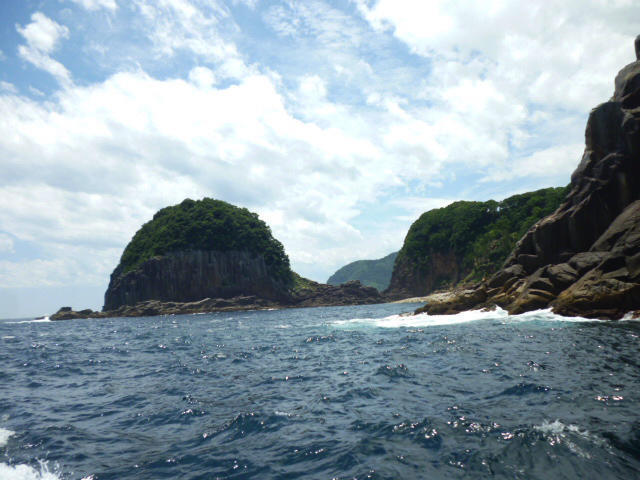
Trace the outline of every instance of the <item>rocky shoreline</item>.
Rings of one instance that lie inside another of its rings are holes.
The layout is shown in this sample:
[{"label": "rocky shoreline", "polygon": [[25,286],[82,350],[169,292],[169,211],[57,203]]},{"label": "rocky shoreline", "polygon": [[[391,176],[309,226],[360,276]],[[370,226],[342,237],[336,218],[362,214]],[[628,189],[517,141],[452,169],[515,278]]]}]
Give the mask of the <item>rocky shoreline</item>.
[{"label": "rocky shoreline", "polygon": [[382,303],[386,301],[375,288],[364,286],[358,281],[351,281],[338,286],[310,282],[309,287],[298,290],[283,301],[270,300],[253,295],[228,298],[205,298],[201,300],[192,302],[181,302],[150,300],[139,302],[134,305],[123,305],[116,309],[101,311],[95,311],[88,309],[76,311],[69,307],[62,307],[54,314],[49,317],[52,321],[63,320],[98,318],[156,316],[234,311],[317,307],[322,306],[338,306]]}]

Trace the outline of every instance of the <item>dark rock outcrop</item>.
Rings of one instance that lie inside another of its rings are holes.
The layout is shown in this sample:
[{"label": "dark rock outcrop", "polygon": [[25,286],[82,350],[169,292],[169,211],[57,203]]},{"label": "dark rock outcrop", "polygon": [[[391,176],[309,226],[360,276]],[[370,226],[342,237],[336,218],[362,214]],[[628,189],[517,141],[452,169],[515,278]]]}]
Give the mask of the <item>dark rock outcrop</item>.
[{"label": "dark rock outcrop", "polygon": [[290,306],[301,307],[344,305],[354,305],[378,303],[385,301],[376,288],[362,285],[359,281],[355,280],[338,285],[321,284],[315,282],[311,282],[308,288],[300,289],[293,294],[290,302]]},{"label": "dark rock outcrop", "polygon": [[422,268],[415,268],[413,259],[403,256],[397,258],[393,271],[393,275],[389,287],[384,293],[389,299],[398,299],[414,297],[426,294],[448,284],[454,284],[462,280],[462,258],[452,250],[442,252],[433,252],[429,255],[426,266]]},{"label": "dark rock outcrop", "polygon": [[56,313],[51,315],[49,319],[53,321],[58,320],[83,319],[81,318],[101,318],[107,316],[101,312],[97,312],[90,309],[86,309],[78,311],[74,311],[71,307],[66,306],[60,308]]},{"label": "dark rock outcrop", "polygon": [[277,301],[286,300],[288,287],[270,276],[264,258],[260,255],[247,252],[189,251],[185,252],[175,252],[151,258],[135,269],[124,274],[118,268],[113,272],[109,286],[105,294],[104,311],[115,310],[124,305],[132,306],[144,301],[151,300],[179,302],[192,302],[207,298],[230,298],[240,296],[256,296],[266,300]]},{"label": "dark rock outcrop", "polygon": [[474,301],[469,301],[469,295],[448,301],[446,305],[427,305],[426,311],[435,313],[445,311],[453,313],[467,309],[498,305],[515,314],[551,306],[558,314],[615,319],[630,311],[640,309],[640,60],[622,69],[615,80],[615,91],[611,100],[597,107],[590,113],[585,133],[586,147],[581,161],[571,178],[570,191],[564,202],[556,211],[533,226],[518,243],[501,270],[486,282],[475,287]]},{"label": "dark rock outcrop", "polygon": [[57,312],[50,316],[50,320],[63,320],[92,318],[135,317],[202,313],[244,310],[255,310],[275,308],[293,308],[327,306],[354,305],[380,303],[384,301],[376,288],[364,286],[358,281],[348,282],[338,286],[321,284],[307,280],[307,287],[289,292],[287,296],[275,300],[253,295],[242,295],[226,298],[205,298],[200,300],[185,302],[150,300],[140,301],[131,305],[121,305],[115,309],[98,312],[89,309],[77,311],[72,310],[71,307],[63,307]]}]

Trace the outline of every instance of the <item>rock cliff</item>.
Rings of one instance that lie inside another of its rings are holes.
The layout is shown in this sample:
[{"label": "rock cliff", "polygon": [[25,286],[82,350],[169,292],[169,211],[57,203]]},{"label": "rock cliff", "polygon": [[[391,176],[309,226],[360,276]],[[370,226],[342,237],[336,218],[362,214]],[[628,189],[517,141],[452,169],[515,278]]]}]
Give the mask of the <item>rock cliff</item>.
[{"label": "rock cliff", "polygon": [[458,201],[446,207],[426,212],[411,226],[395,262],[389,288],[384,292],[385,296],[394,299],[427,295],[437,289],[447,288],[461,283],[472,283],[496,272],[510,253],[519,237],[539,219],[555,210],[561,202],[566,192],[566,188],[549,188],[510,197],[499,202],[492,200],[481,202]]},{"label": "rock cliff", "polygon": [[286,299],[288,286],[269,275],[264,256],[246,251],[230,251],[226,252],[197,250],[172,252],[161,256],[152,257],[133,270],[122,274],[120,269],[116,269],[111,276],[110,284],[105,295],[104,310],[115,310],[122,305],[133,305],[148,300],[155,300],[179,302],[192,302],[207,298],[230,298],[243,295],[252,295],[274,301]]},{"label": "rock cliff", "polygon": [[615,91],[611,99],[592,110],[588,119],[585,135],[585,150],[581,161],[572,176],[568,196],[555,212],[535,224],[520,240],[500,271],[487,281],[445,302],[434,302],[424,308],[431,313],[452,313],[470,308],[499,305],[513,314],[551,306],[559,314],[604,318],[619,318],[629,311],[640,308],[640,61],[636,61],[622,69],[615,79]]},{"label": "rock cliff", "polygon": [[152,219],[141,227],[124,250],[120,262],[113,272],[106,292],[103,310],[112,311],[126,305],[131,306],[149,300],[164,302],[193,302],[208,298],[228,298],[253,295],[267,300],[280,301],[287,297],[293,279],[288,258],[281,243],[273,237],[269,228],[256,214],[221,201],[207,198],[197,201],[187,199],[177,205],[160,209]]}]

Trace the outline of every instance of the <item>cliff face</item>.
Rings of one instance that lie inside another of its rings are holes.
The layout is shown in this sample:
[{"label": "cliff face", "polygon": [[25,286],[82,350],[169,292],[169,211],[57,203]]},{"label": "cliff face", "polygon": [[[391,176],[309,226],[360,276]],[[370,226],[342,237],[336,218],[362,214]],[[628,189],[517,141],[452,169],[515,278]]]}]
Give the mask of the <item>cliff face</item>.
[{"label": "cliff face", "polygon": [[411,226],[396,260],[389,287],[384,294],[390,298],[400,298],[426,295],[436,289],[450,287],[460,282],[471,283],[489,276],[498,270],[512,250],[518,238],[533,224],[543,216],[554,211],[560,203],[566,192],[566,188],[549,188],[510,197],[499,202],[491,200],[484,202],[459,201],[443,208],[426,212]]},{"label": "cliff face", "polygon": [[123,305],[133,305],[148,300],[183,302],[191,302],[207,298],[229,298],[244,295],[251,295],[270,300],[281,300],[286,298],[287,287],[270,276],[264,257],[245,251],[184,251],[171,253],[151,258],[135,269],[124,274],[118,268],[113,272],[105,297],[104,311],[115,310]]},{"label": "cliff face", "polygon": [[385,294],[391,298],[403,298],[421,296],[448,285],[458,283],[461,279],[461,266],[462,258],[451,250],[444,252],[433,252],[424,263],[417,268],[413,259],[403,256],[396,260],[390,285]]},{"label": "cliff face", "polygon": [[499,305],[513,314],[550,306],[559,314],[607,318],[618,318],[628,311],[640,308],[640,204],[640,146],[640,61],[636,61],[623,69],[615,79],[615,92],[611,100],[592,110],[586,127],[584,156],[571,178],[570,191],[565,201],[556,211],[533,226],[521,239],[501,270],[487,282],[473,289],[474,306],[460,299],[427,306],[427,311],[434,313],[454,312],[475,306]]},{"label": "cliff face", "polygon": [[281,243],[273,237],[270,228],[254,213],[219,200],[206,198],[199,200],[186,199],[179,204],[162,208],[138,230],[124,250],[119,263],[113,272],[105,296],[103,311],[114,311],[124,306],[133,306],[145,301],[189,303],[207,299],[224,299],[254,296],[266,301],[281,301],[286,298],[293,279],[288,258]]}]

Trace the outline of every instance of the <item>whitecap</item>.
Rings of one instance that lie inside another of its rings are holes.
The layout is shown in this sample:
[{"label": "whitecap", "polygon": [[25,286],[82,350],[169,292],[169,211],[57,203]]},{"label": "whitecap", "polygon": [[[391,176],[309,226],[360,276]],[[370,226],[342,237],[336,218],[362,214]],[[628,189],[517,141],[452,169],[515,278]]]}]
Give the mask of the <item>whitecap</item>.
[{"label": "whitecap", "polygon": [[556,322],[579,323],[589,323],[606,322],[609,320],[593,319],[576,316],[571,317],[559,315],[552,312],[551,308],[544,309],[527,312],[521,314],[508,316],[508,321],[519,321],[523,322],[532,321],[547,321]]},{"label": "whitecap", "polygon": [[15,432],[6,429],[0,428],[0,447],[2,447],[6,445],[8,441],[9,438],[15,434]]},{"label": "whitecap", "polygon": [[274,413],[276,416],[283,417],[290,417],[294,415],[291,413],[276,410]]},{"label": "whitecap", "polygon": [[28,465],[20,464],[12,466],[4,463],[0,463],[0,479],[5,480],[60,480],[61,477],[48,469],[46,462],[40,462],[40,466],[39,470]]},{"label": "whitecap", "polygon": [[47,323],[52,321],[50,319],[47,315],[47,317],[35,319],[19,321],[15,322],[8,322],[6,323],[14,324],[33,323]]},{"label": "whitecap", "polygon": [[570,430],[579,431],[578,427],[574,425],[566,425],[559,420],[557,418],[555,421],[551,422],[545,420],[541,425],[536,425],[532,428],[545,434],[561,434],[566,430]]},{"label": "whitecap", "polygon": [[504,309],[497,307],[493,310],[471,310],[451,315],[431,315],[424,313],[415,315],[407,314],[394,315],[382,318],[359,318],[332,322],[333,326],[344,327],[364,326],[386,328],[413,327],[425,327],[454,325],[487,320],[500,321],[504,324],[512,323],[538,321],[578,323],[587,322],[606,322],[606,320],[591,319],[580,317],[566,317],[553,313],[550,309],[538,310],[516,315],[511,315]]},{"label": "whitecap", "polygon": [[570,436],[579,437],[593,444],[603,447],[606,443],[603,439],[573,424],[565,424],[557,419],[553,422],[545,421],[540,425],[533,426],[533,429],[539,431],[544,434],[548,441],[553,445],[563,443],[573,452],[585,458],[590,458],[589,454],[583,450],[575,443],[569,439]]},{"label": "whitecap", "polygon": [[382,318],[366,318],[336,321],[333,325],[342,326],[351,326],[355,325],[370,326],[385,328],[412,327],[422,327],[452,325],[484,320],[499,320],[508,317],[508,313],[504,310],[498,308],[492,311],[476,310],[472,310],[453,315],[431,315],[424,313],[413,315],[394,315]]}]

